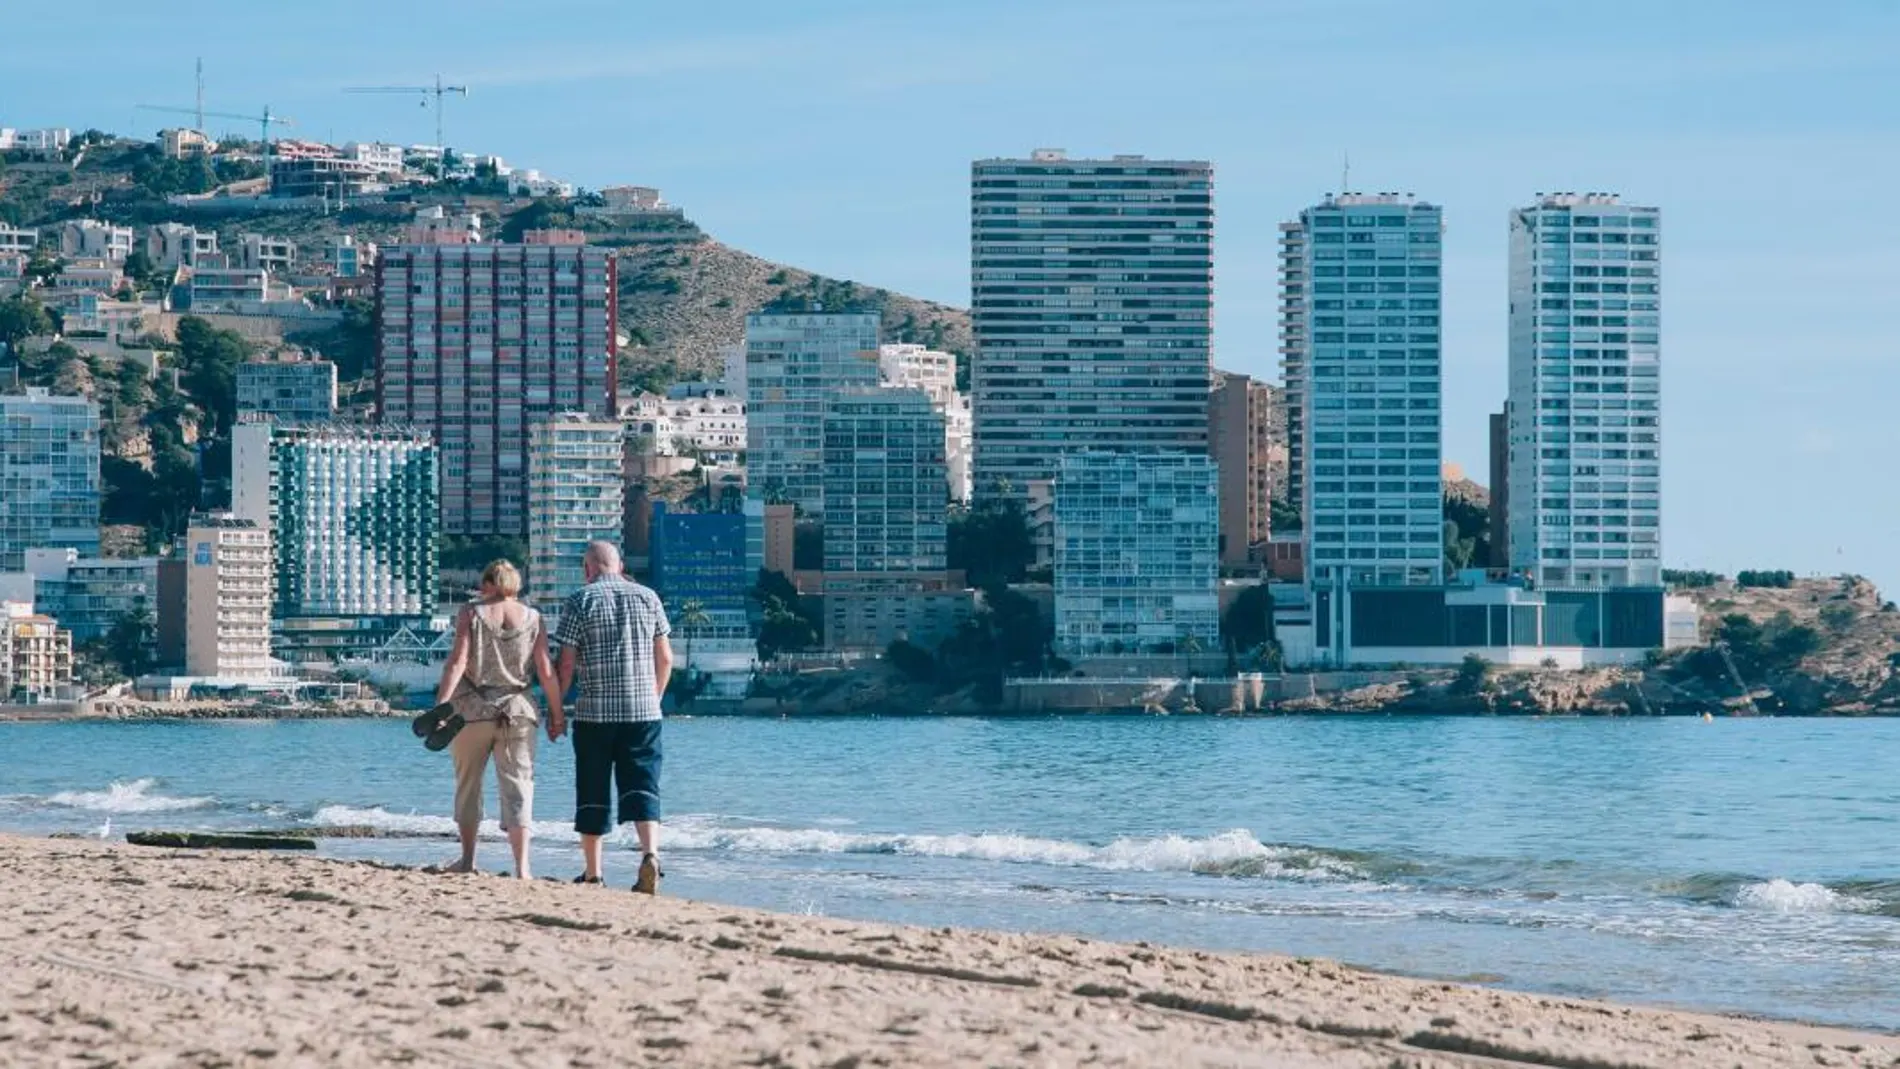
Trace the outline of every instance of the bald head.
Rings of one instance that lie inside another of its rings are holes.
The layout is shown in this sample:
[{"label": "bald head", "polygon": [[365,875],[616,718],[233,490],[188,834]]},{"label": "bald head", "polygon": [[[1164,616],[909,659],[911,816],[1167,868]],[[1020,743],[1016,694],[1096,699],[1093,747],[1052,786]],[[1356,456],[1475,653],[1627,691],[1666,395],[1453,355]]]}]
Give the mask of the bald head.
[{"label": "bald head", "polygon": [[610,541],[596,540],[589,543],[583,561],[584,574],[589,582],[604,575],[618,575],[624,570],[619,547]]}]

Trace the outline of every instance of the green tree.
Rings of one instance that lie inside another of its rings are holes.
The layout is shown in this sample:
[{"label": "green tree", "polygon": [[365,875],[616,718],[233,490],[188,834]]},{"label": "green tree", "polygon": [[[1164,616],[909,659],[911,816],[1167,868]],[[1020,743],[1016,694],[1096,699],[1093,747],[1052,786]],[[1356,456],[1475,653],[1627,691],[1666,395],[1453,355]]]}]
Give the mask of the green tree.
[{"label": "green tree", "polygon": [[1022,503],[1013,496],[997,495],[974,509],[955,509],[948,516],[947,543],[948,567],[965,571],[969,585],[981,588],[1023,581],[1034,558],[1033,542]]},{"label": "green tree", "polygon": [[1299,504],[1282,498],[1275,498],[1270,501],[1270,530],[1277,534],[1294,533],[1303,530],[1303,517]]},{"label": "green tree", "polygon": [[1448,570],[1455,571],[1463,568],[1487,566],[1490,558],[1492,534],[1489,529],[1489,511],[1466,498],[1447,494],[1443,500],[1443,512],[1445,519],[1445,556]]},{"label": "green tree", "polygon": [[236,396],[235,381],[237,367],[252,355],[251,344],[235,331],[215,329],[201,317],[187,316],[180,320],[177,330],[179,358],[183,368],[182,382],[209,418],[210,429],[215,436],[224,437],[235,422]]},{"label": "green tree", "polygon": [[1270,591],[1264,583],[1245,588],[1236,597],[1221,620],[1221,632],[1224,643],[1229,650],[1237,654],[1250,653],[1260,650],[1273,638],[1273,604]]},{"label": "green tree", "polygon": [[791,581],[781,572],[761,569],[755,586],[749,596],[761,606],[761,627],[757,645],[761,659],[772,660],[781,652],[793,652],[811,648],[819,643],[821,635],[821,621],[804,603]]},{"label": "green tree", "polygon": [[118,618],[103,639],[104,652],[117,668],[128,677],[135,679],[151,670],[154,663],[155,635],[155,622],[144,598],[138,598],[132,609]]},{"label": "green tree", "polygon": [[929,651],[904,639],[898,639],[889,644],[885,652],[886,660],[908,678],[917,682],[929,682],[936,678],[936,659]]},{"label": "green tree", "polygon": [[45,308],[32,296],[16,296],[0,301],[0,347],[4,347],[8,353],[16,355],[16,345],[26,338],[52,333],[53,323]]},{"label": "green tree", "polygon": [[695,598],[683,599],[678,607],[671,622],[682,631],[684,639],[683,666],[689,674],[693,673],[692,645],[697,633],[712,624],[713,619],[702,600]]}]

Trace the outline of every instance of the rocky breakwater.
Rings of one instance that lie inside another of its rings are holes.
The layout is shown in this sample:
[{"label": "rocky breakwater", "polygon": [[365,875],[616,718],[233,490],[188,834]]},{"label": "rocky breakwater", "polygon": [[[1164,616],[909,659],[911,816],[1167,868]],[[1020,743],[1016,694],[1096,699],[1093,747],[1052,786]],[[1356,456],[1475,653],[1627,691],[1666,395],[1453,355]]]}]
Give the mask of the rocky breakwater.
[{"label": "rocky breakwater", "polygon": [[378,699],[293,703],[255,699],[229,700],[147,701],[124,698],[96,699],[80,715],[85,718],[105,720],[149,720],[172,719],[199,720],[237,719],[339,719],[382,718],[409,714],[405,710],[392,709],[388,702]]}]

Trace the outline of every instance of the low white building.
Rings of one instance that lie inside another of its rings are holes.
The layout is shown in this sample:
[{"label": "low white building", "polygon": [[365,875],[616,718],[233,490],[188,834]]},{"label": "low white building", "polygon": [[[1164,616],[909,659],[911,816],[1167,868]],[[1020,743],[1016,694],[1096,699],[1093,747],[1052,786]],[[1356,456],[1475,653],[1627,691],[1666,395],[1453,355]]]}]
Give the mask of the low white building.
[{"label": "low white building", "polygon": [[376,174],[400,175],[404,171],[406,151],[402,146],[377,142],[350,142],[343,146],[342,152],[345,157],[366,165]]},{"label": "low white building", "polygon": [[55,156],[64,151],[70,144],[72,136],[69,128],[47,128],[23,130],[0,128],[0,151],[15,151],[45,156]]},{"label": "low white building", "polygon": [[120,264],[129,256],[134,246],[134,231],[130,228],[90,219],[79,219],[65,222],[60,228],[60,250],[62,255],[69,258],[85,258],[104,259]]},{"label": "low white building", "polygon": [[216,141],[200,131],[189,128],[171,128],[160,132],[160,144],[165,155],[169,158],[177,159],[214,153],[219,145]]},{"label": "low white building", "polygon": [[36,249],[39,243],[39,230],[30,227],[18,228],[0,223],[0,253],[12,252],[30,254]]},{"label": "low white building", "polygon": [[281,274],[289,270],[296,257],[296,245],[291,239],[253,233],[242,233],[239,238],[237,261],[239,267]]},{"label": "low white building", "polygon": [[215,256],[219,253],[218,233],[175,222],[167,222],[151,226],[146,234],[145,249],[147,258],[158,268],[167,269],[194,265],[206,257]]},{"label": "low white building", "polygon": [[537,169],[512,170],[506,176],[511,194],[538,197],[548,196],[571,197],[575,190],[574,184],[543,176]]},{"label": "low white building", "polygon": [[647,439],[651,455],[674,456],[689,451],[711,454],[736,453],[746,449],[747,422],[745,401],[729,394],[725,388],[702,384],[704,391],[677,397],[642,394],[622,406],[621,417],[631,435]]},{"label": "low white building", "polygon": [[483,239],[482,221],[479,212],[453,213],[438,205],[419,210],[410,226],[406,230],[404,242],[408,244],[440,245],[459,244],[479,244]]}]

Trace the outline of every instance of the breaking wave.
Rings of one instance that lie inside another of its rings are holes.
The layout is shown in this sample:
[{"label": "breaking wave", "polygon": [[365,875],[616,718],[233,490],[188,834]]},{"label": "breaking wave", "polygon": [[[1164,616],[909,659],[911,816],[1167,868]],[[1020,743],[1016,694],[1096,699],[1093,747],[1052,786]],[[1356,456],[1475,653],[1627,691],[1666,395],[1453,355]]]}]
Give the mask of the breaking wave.
[{"label": "breaking wave", "polygon": [[[1187,872],[1223,877],[1310,880],[1362,880],[1366,872],[1346,858],[1310,848],[1264,844],[1243,828],[1204,837],[1170,836],[1118,839],[1102,844],[1008,834],[885,834],[733,823],[715,816],[684,816],[667,824],[666,841],[671,850],[768,854],[887,855],[959,859],[1130,872]],[[448,837],[456,832],[452,819],[435,815],[391,813],[381,808],[325,806],[312,817],[316,831],[366,829],[388,837]],[[565,824],[536,822],[535,836],[555,840],[573,840],[573,830]],[[609,842],[632,841],[630,827],[609,836]],[[499,828],[490,821],[483,826],[483,836],[500,837]]]},{"label": "breaking wave", "polygon": [[99,812],[127,814],[169,812],[211,808],[217,805],[216,799],[208,797],[173,797],[151,792],[159,783],[154,778],[143,778],[127,782],[113,782],[104,791],[64,791],[45,797],[44,803],[50,806]]}]

